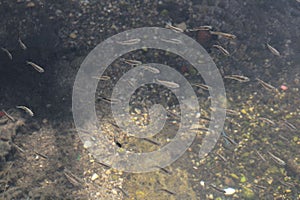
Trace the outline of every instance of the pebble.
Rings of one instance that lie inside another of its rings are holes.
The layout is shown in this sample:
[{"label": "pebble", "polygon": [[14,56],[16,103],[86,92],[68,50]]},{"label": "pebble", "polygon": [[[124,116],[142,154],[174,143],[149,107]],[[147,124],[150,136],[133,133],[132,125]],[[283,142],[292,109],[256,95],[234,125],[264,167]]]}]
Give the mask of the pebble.
[{"label": "pebble", "polygon": [[204,181],[200,181],[200,184],[203,188],[205,186],[205,182]]},{"label": "pebble", "polygon": [[283,91],[288,90],[288,87],[285,85],[281,85],[280,87]]},{"label": "pebble", "polygon": [[30,2],[28,3],[27,3],[26,7],[29,8],[35,7],[35,3],[34,2]]},{"label": "pebble", "polygon": [[93,181],[99,178],[99,175],[96,173],[94,173],[91,178],[92,182]]},{"label": "pebble", "polygon": [[92,146],[92,142],[90,141],[85,141],[83,147],[86,149],[91,147]]},{"label": "pebble", "polygon": [[73,32],[74,33],[72,33],[68,36],[73,39],[77,38],[77,34]]},{"label": "pebble", "polygon": [[233,179],[229,177],[225,177],[224,180],[224,182],[226,185],[233,186],[235,183]]},{"label": "pebble", "polygon": [[237,191],[233,188],[229,188],[231,187],[223,189],[225,193],[225,195],[229,195],[227,196],[232,195]]}]

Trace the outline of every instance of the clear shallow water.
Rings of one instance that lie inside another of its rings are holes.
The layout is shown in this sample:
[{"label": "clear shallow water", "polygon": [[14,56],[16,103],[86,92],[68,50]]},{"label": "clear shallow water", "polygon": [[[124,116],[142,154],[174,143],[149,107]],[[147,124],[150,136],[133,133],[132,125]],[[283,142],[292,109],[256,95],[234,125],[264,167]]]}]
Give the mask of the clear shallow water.
[{"label": "clear shallow water", "polygon": [[[196,131],[197,135],[192,145],[177,161],[166,167],[150,173],[138,174],[124,173],[123,191],[116,190],[118,195],[128,199],[271,199],[299,199],[299,70],[300,66],[298,41],[299,35],[299,11],[296,2],[283,3],[268,1],[260,1],[249,3],[244,7],[233,1],[230,5],[218,2],[195,2],[190,8],[187,1],[174,3],[159,2],[149,3],[115,2],[110,5],[94,1],[81,1],[81,4],[37,3],[31,9],[27,3],[13,4],[2,2],[0,7],[3,11],[1,39],[1,45],[13,54],[12,64],[6,52],[1,50],[1,91],[3,95],[1,106],[8,109],[24,103],[33,110],[38,120],[48,119],[40,125],[46,128],[48,123],[55,126],[70,117],[71,93],[75,74],[80,64],[79,60],[100,42],[115,34],[135,27],[152,26],[165,27],[166,22],[171,21],[173,25],[183,23],[190,29],[203,25],[212,25],[215,31],[220,31],[238,35],[235,40],[220,38],[211,44],[220,45],[230,52],[230,56],[226,56],[216,48],[207,49],[219,69],[222,76],[236,74],[250,77],[250,82],[241,83],[233,80],[224,79],[228,109],[235,110],[233,114],[227,113],[224,129],[228,137],[238,144],[229,143],[226,138],[220,137],[216,145],[206,158],[200,162],[198,155],[206,131]],[[82,178],[89,180],[90,172],[113,174],[108,176],[116,182],[120,173],[102,171],[98,172],[94,167],[91,171],[88,155],[85,151],[78,153],[72,143],[81,144],[79,140],[67,139],[61,136],[59,127],[53,137],[57,148],[61,153],[44,173],[52,180],[58,180],[60,192],[48,194],[49,188],[34,193],[52,197],[67,196],[72,192],[82,191],[70,183],[63,173],[62,168],[71,168],[72,172]],[[169,143],[176,134],[180,120],[170,114],[167,126],[151,142],[130,137],[122,136],[122,132],[113,132],[118,136],[116,144],[124,149],[137,152],[147,152],[154,151]],[[197,75],[187,62],[173,55],[143,50],[126,56],[129,59],[168,64],[181,73],[192,83],[203,83],[203,79]],[[13,175],[11,180],[3,173],[0,177],[18,192],[12,192],[3,186],[1,190],[5,195],[13,193],[17,197],[27,197],[29,192],[40,185],[43,173],[32,174],[35,170],[27,166],[22,168],[22,160],[13,153],[14,162],[12,174],[31,174],[31,183],[14,188],[15,180]],[[131,106],[140,108],[157,102],[172,108],[172,112],[180,113],[177,99],[164,87],[154,88],[143,87],[141,95],[150,95],[150,102],[132,98],[138,103]],[[113,66],[107,74],[113,79],[99,84],[99,94],[106,97],[110,95],[114,84],[126,71],[135,67],[121,62]],[[35,144],[38,136],[30,133],[40,128],[33,117],[26,134],[17,134],[16,140],[18,145],[26,150],[26,144]],[[194,86],[201,109],[201,116],[209,118],[211,110],[208,92]],[[26,59],[31,59],[45,68],[44,77],[24,65]],[[105,119],[111,117],[109,106],[100,100],[97,109],[98,114]],[[220,189],[235,188],[235,195],[225,196],[219,191],[209,186],[211,184]],[[279,91],[271,92],[260,85],[256,77],[275,87]],[[24,51],[19,47],[18,40],[19,32],[28,49]],[[267,42],[280,52],[281,56],[274,56],[267,47]],[[133,109],[137,122],[144,119]],[[111,186],[104,187],[107,194],[112,192]],[[197,33],[185,33],[196,39]],[[64,154],[72,149],[75,154]],[[49,138],[44,144],[53,143]],[[206,119],[200,122],[206,127]],[[46,136],[52,133],[43,130]],[[165,94],[172,98],[161,98]],[[128,21],[122,16],[130,16]],[[70,142],[60,144],[65,139]],[[191,17],[189,9],[193,10]],[[288,87],[283,91],[282,86]]]}]

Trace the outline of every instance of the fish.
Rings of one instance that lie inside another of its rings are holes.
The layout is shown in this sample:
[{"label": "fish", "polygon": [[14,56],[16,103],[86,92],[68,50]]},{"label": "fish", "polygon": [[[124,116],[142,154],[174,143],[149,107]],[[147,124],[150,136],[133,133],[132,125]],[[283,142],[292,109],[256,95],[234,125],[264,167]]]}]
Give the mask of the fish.
[{"label": "fish", "polygon": [[228,33],[221,32],[211,31],[209,32],[213,35],[215,35],[223,37],[230,39],[236,39],[236,36],[232,34]]},{"label": "fish", "polygon": [[230,53],[223,47],[219,45],[213,45],[213,47],[214,47],[221,51],[224,55],[229,56],[230,56]]},{"label": "fish", "polygon": [[227,159],[225,157],[218,153],[215,153],[225,162],[227,162]]},{"label": "fish", "polygon": [[167,189],[161,188],[160,191],[163,191],[171,195],[176,195],[176,193]]},{"label": "fish", "polygon": [[160,38],[161,41],[174,44],[182,44],[182,41],[174,38],[170,39],[168,39]]},{"label": "fish", "polygon": [[277,89],[273,86],[272,85],[265,82],[258,78],[255,79],[266,89],[270,91],[276,91]]},{"label": "fish", "polygon": [[22,153],[25,153],[25,151],[20,147],[14,143],[11,144],[16,148],[16,149]]},{"label": "fish", "polygon": [[194,83],[196,84],[192,84],[193,86],[198,87],[204,90],[209,90],[211,87],[207,85],[199,83]]},{"label": "fish", "polygon": [[121,59],[121,61],[125,62],[125,63],[133,66],[137,65],[141,65],[143,63],[141,61],[129,59]]},{"label": "fish", "polygon": [[105,163],[95,160],[95,162],[105,167],[110,168],[111,168],[111,166]]},{"label": "fish", "polygon": [[225,194],[225,191],[223,189],[219,188],[212,184],[208,185],[217,191]]},{"label": "fish", "polygon": [[154,167],[159,169],[167,174],[171,174],[170,175],[172,174],[171,171],[170,171],[165,168],[158,166],[154,166]]},{"label": "fish", "polygon": [[29,115],[32,117],[34,116],[34,112],[33,114],[32,109],[31,111],[28,107],[24,106],[17,106],[15,107],[23,110]]},{"label": "fish", "polygon": [[12,54],[5,48],[1,47],[1,50],[5,52],[11,61],[13,59]]},{"label": "fish", "polygon": [[277,125],[276,124],[275,122],[267,118],[263,117],[259,117],[258,119],[273,126]]},{"label": "fish", "polygon": [[9,119],[14,122],[15,120],[12,116],[7,113],[6,111],[2,110],[2,113]]},{"label": "fish", "polygon": [[99,76],[101,77],[96,76],[92,76],[92,78],[99,80],[106,81],[106,80],[110,80],[112,78],[108,76],[103,75],[105,76]]},{"label": "fish", "polygon": [[118,186],[115,188],[119,190],[124,194],[124,197],[125,195],[128,199],[130,197],[127,191],[126,191],[122,188]]},{"label": "fish", "polygon": [[221,133],[222,136],[224,137],[227,144],[232,143],[230,144],[238,145],[234,140],[227,136],[227,135],[224,131],[224,129]]},{"label": "fish", "polygon": [[284,161],[270,152],[268,150],[268,153],[274,161],[278,164],[283,166],[286,165],[285,161]]},{"label": "fish", "polygon": [[204,132],[208,132],[209,130],[209,128],[203,127],[199,127],[197,128],[193,128],[189,129],[192,130]]},{"label": "fish", "polygon": [[223,110],[224,111],[225,109],[226,114],[233,115],[237,116],[238,114],[239,116],[240,112],[235,110],[224,108],[214,107],[210,107],[210,110],[214,112],[218,110]]},{"label": "fish", "polygon": [[282,122],[284,126],[285,126],[291,130],[292,131],[296,131],[297,129],[294,125],[289,122],[285,120],[282,121]]},{"label": "fish", "polygon": [[148,65],[144,65],[143,67],[142,65],[142,68],[151,72],[155,74],[159,74],[160,72],[160,70],[154,67]]},{"label": "fish", "polygon": [[229,79],[235,80],[241,82],[247,82],[251,80],[248,78],[248,77],[240,75],[227,75],[225,76],[224,77],[224,78]]},{"label": "fish", "polygon": [[226,113],[227,114],[234,115],[238,115],[241,113],[235,110],[225,108],[227,109],[225,109]]},{"label": "fish", "polygon": [[205,25],[203,26],[202,26],[195,28],[186,30],[189,32],[202,31],[208,31],[212,30],[213,27],[209,25]]},{"label": "fish", "polygon": [[75,186],[80,186],[82,185],[84,181],[80,178],[73,174],[73,173],[66,169],[65,168],[63,172],[66,177],[70,183],[74,185]]},{"label": "fish", "polygon": [[158,83],[165,86],[170,88],[175,89],[180,87],[180,85],[174,82],[161,80],[157,79],[156,78],[157,83]]},{"label": "fish", "polygon": [[99,96],[97,97],[105,102],[110,103],[118,103],[121,101],[117,99],[108,98],[103,96]]},{"label": "fish", "polygon": [[278,56],[280,56],[281,55],[279,51],[267,43],[267,45],[266,43],[267,47],[273,55]]},{"label": "fish", "polygon": [[20,37],[19,36],[18,40],[20,47],[24,50],[28,49],[27,48],[27,47],[22,41]]},{"label": "fish", "polygon": [[116,41],[116,43],[123,45],[132,45],[137,44],[142,40],[138,38],[133,38],[135,39],[131,39],[123,41]]},{"label": "fish", "polygon": [[264,161],[267,161],[265,159],[258,150],[255,150],[256,154]]},{"label": "fish", "polygon": [[263,190],[267,189],[267,187],[260,185],[259,185],[252,183],[252,185],[260,189],[264,189]]},{"label": "fish", "polygon": [[171,24],[171,22],[167,22],[165,28],[170,29],[176,32],[180,32],[181,33],[185,31],[180,28],[176,27]]},{"label": "fish", "polygon": [[30,61],[26,61],[27,64],[32,66],[35,70],[41,73],[45,72],[44,71],[44,69],[40,66]]},{"label": "fish", "polygon": [[41,157],[45,159],[47,159],[49,158],[45,155],[38,152],[34,150],[34,153]]},{"label": "fish", "polygon": [[160,146],[160,143],[154,140],[147,138],[143,138],[143,140],[144,140],[155,145]]}]

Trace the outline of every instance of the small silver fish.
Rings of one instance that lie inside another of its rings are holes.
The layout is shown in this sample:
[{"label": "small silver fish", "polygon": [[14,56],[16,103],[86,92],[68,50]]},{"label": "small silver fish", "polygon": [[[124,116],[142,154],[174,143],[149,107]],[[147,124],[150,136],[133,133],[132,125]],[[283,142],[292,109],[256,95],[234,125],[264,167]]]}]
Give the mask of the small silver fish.
[{"label": "small silver fish", "polygon": [[191,29],[186,30],[189,32],[202,31],[207,31],[212,30],[213,27],[209,25],[206,25],[198,27]]},{"label": "small silver fish", "polygon": [[212,184],[209,185],[209,186],[219,192],[224,193],[226,192],[222,189],[220,188],[219,188],[216,186]]},{"label": "small silver fish", "polygon": [[280,56],[281,55],[279,51],[267,43],[267,45],[266,43],[267,47],[273,55],[278,56]]},{"label": "small silver fish", "polygon": [[235,80],[241,82],[247,82],[251,80],[248,78],[249,77],[238,75],[226,75],[228,76],[224,76],[224,78],[229,79]]},{"label": "small silver fish", "polygon": [[104,101],[105,102],[110,103],[114,104],[112,103],[117,103],[121,101],[118,99],[109,98],[102,96],[98,96],[99,98],[100,99]]},{"label": "small silver fish", "polygon": [[91,77],[98,80],[107,81],[105,80],[109,80],[112,79],[108,76],[104,76],[106,75],[102,76],[99,77],[97,76],[93,76]]},{"label": "small silver fish", "polygon": [[214,47],[221,51],[224,55],[229,56],[230,56],[230,53],[223,47],[219,45],[213,45],[213,47]]},{"label": "small silver fish", "polygon": [[259,117],[258,119],[273,126],[277,125],[276,124],[275,122],[267,118],[263,117]]},{"label": "small silver fish", "polygon": [[210,31],[211,34],[214,35],[220,36],[223,37],[230,39],[234,39],[237,37],[234,35],[229,33],[219,32],[214,31]]},{"label": "small silver fish", "polygon": [[125,62],[125,63],[133,66],[137,65],[141,65],[143,63],[141,61],[129,59],[122,59],[124,58],[120,59],[121,61]]},{"label": "small silver fish", "polygon": [[226,109],[226,114],[235,115],[239,115],[240,113],[240,112],[235,110],[229,109],[226,108],[225,111]]},{"label": "small silver fish", "polygon": [[258,150],[255,150],[256,154],[264,161],[266,161],[264,157],[262,155]]},{"label": "small silver fish", "polygon": [[172,39],[168,39],[160,38],[161,41],[174,44],[182,44],[182,41],[174,38]]},{"label": "small silver fish", "polygon": [[216,153],[216,155],[220,157],[224,162],[227,162],[227,160],[224,156],[219,153]]},{"label": "small silver fish", "polygon": [[118,186],[115,188],[118,189],[124,194],[124,197],[125,195],[128,199],[130,197],[127,191],[126,191],[122,188]]},{"label": "small silver fish", "polygon": [[171,22],[167,22],[165,27],[169,29],[174,30],[176,32],[181,32],[181,33],[185,31],[180,28],[176,27],[171,24]]},{"label": "small silver fish", "polygon": [[4,110],[2,110],[2,111],[7,118],[14,122],[16,120]]},{"label": "small silver fish", "polygon": [[38,65],[32,62],[28,61],[25,62],[29,65],[30,65],[36,70],[41,73],[45,72],[44,71],[44,69]]},{"label": "small silver fish", "polygon": [[286,165],[285,161],[284,161],[270,152],[268,150],[268,153],[274,161],[278,164],[283,166]]},{"label": "small silver fish", "polygon": [[165,86],[170,88],[175,89],[180,87],[179,84],[175,83],[176,82],[167,81],[156,79],[157,83],[158,83]]},{"label": "small silver fish", "polygon": [[282,122],[284,126],[285,126],[291,130],[292,131],[296,131],[297,129],[297,127],[289,122],[285,120],[282,121]]},{"label": "small silver fish", "polygon": [[1,50],[5,52],[11,61],[13,59],[12,54],[5,48],[1,47]]},{"label": "small silver fish", "polygon": [[22,41],[20,37],[19,36],[18,40],[20,47],[24,50],[28,49],[27,48],[27,47]]},{"label": "small silver fish", "polygon": [[123,41],[116,41],[116,43],[123,45],[132,45],[137,44],[142,40],[138,38],[134,38],[136,39],[131,39]]},{"label": "small silver fish", "polygon": [[191,85],[194,85],[192,86],[198,87],[204,90],[209,90],[210,88],[210,86],[204,84],[196,83]]},{"label": "small silver fish", "polygon": [[32,109],[31,111],[28,107],[24,106],[17,106],[15,107],[23,110],[29,115],[32,117],[34,116],[34,112],[33,114]]},{"label": "small silver fish", "polygon": [[144,140],[155,145],[160,146],[160,143],[152,139],[147,138],[143,138],[143,140]]},{"label": "small silver fish", "polygon": [[159,74],[160,72],[160,70],[154,67],[148,65],[144,65],[143,67],[142,65],[142,68],[151,72],[155,74]]},{"label": "small silver fish", "polygon": [[266,89],[270,91],[276,91],[276,88],[273,86],[265,82],[258,78],[255,79]]},{"label": "small silver fish", "polygon": [[176,195],[176,193],[167,189],[163,188],[159,189],[159,190],[167,193],[171,195]]}]

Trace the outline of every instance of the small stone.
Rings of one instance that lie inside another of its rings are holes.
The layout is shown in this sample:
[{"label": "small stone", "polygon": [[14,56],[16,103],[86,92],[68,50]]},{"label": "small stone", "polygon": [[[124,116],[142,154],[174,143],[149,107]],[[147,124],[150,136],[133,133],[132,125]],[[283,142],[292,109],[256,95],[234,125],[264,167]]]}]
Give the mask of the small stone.
[{"label": "small stone", "polygon": [[213,194],[209,194],[207,198],[210,200],[213,200],[214,198]]},{"label": "small stone", "polygon": [[247,179],[242,173],[241,179],[240,177],[240,182],[243,183],[244,183],[248,180]]},{"label": "small stone", "polygon": [[29,8],[35,7],[35,3],[34,2],[30,2],[28,3],[27,3],[26,7]]},{"label": "small stone", "polygon": [[225,188],[224,191],[225,193],[224,194],[228,196],[231,195],[232,195],[237,191],[233,188],[228,187],[230,188]]},{"label": "small stone", "polygon": [[243,187],[242,194],[245,200],[246,199],[250,199],[248,200],[253,199],[254,199],[255,195],[255,193],[249,188]]},{"label": "small stone", "polygon": [[91,147],[92,146],[92,142],[90,141],[85,141],[83,147],[86,149]]},{"label": "small stone", "polygon": [[117,195],[118,193],[116,189],[113,189],[111,190],[112,194]]},{"label": "small stone", "polygon": [[91,178],[92,182],[93,181],[99,178],[99,175],[96,173],[94,173]]},{"label": "small stone", "polygon": [[141,115],[141,110],[138,108],[134,108],[135,113],[139,115],[140,113]]},{"label": "small stone", "polygon": [[203,188],[205,186],[205,182],[204,181],[200,181],[200,184]]},{"label": "small stone", "polygon": [[74,33],[72,33],[68,36],[73,39],[77,38],[77,34],[73,32]]},{"label": "small stone", "polygon": [[224,179],[224,183],[227,185],[231,186],[235,185],[235,183],[233,179],[229,177],[225,177]]}]

